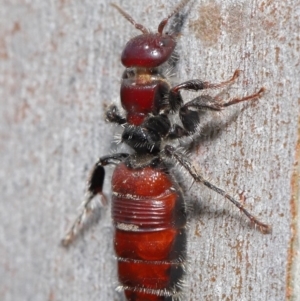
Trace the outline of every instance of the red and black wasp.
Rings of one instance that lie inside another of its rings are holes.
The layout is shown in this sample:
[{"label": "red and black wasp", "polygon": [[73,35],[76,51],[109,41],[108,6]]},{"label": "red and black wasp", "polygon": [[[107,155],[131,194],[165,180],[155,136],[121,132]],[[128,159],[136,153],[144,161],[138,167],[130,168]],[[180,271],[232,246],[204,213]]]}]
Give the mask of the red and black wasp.
[{"label": "red and black wasp", "polygon": [[[245,209],[241,203],[209,181],[194,168],[185,155],[169,143],[196,133],[200,123],[200,115],[208,111],[219,111],[234,104],[259,98],[263,92],[263,87],[257,93],[241,98],[237,98],[226,102],[207,95],[199,96],[184,104],[180,91],[185,90],[196,91],[213,88],[220,88],[230,84],[238,77],[240,71],[236,71],[230,80],[217,84],[199,80],[190,80],[171,87],[164,73],[175,48],[178,35],[163,32],[169,20],[185,6],[189,0],[183,0],[168,17],[162,20],[158,27],[158,33],[152,33],[142,25],[134,21],[132,17],[115,4],[112,5],[142,33],[129,41],[124,48],[121,58],[122,63],[125,67],[120,90],[122,107],[126,112],[126,116],[122,116],[116,106],[111,106],[106,114],[107,121],[121,125],[124,129],[120,140],[134,150],[132,154],[120,153],[101,157],[94,166],[88,185],[88,193],[81,213],[64,239],[62,244],[67,245],[73,240],[92,208],[91,202],[98,193],[104,198],[102,191],[105,174],[104,167],[111,164],[116,165],[112,178],[112,216],[115,229],[114,246],[117,258],[119,282],[128,301],[146,301],[179,300],[181,295],[181,289],[186,259],[186,232],[187,212],[182,190],[171,173],[169,160],[179,164],[189,173],[195,182],[201,183],[226,198],[236,206],[264,233],[270,230],[269,226],[261,222]],[[181,124],[171,124],[170,115],[179,114]]]}]

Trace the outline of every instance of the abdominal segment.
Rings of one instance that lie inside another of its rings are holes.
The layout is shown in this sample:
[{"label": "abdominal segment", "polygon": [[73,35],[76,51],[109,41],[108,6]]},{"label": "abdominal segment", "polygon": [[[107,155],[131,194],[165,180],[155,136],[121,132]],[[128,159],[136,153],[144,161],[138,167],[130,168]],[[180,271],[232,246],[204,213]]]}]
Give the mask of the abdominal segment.
[{"label": "abdominal segment", "polygon": [[[115,227],[114,247],[117,256],[119,281],[128,300],[135,301],[148,301],[171,300],[180,293],[180,287],[184,273],[184,268],[186,252],[186,215],[182,195],[167,173],[150,167],[138,169],[130,169],[124,165],[119,168],[119,174],[114,173],[113,182],[120,184],[113,187],[113,195],[112,214]],[[148,188],[148,196],[144,193],[136,195],[134,189],[128,194],[128,184],[137,174],[143,172],[145,182],[152,186]],[[125,172],[127,181],[122,181],[123,185],[118,182],[119,175]],[[159,194],[155,195],[156,190]]]}]

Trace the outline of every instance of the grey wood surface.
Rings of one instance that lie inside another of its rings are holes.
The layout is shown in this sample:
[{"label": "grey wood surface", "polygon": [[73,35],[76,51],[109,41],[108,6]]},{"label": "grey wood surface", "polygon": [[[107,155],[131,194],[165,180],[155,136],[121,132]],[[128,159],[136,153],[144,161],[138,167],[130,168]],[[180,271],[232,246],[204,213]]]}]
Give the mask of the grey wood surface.
[{"label": "grey wood surface", "polygon": [[[112,244],[113,232],[109,208],[103,210],[98,224],[94,225],[67,250],[58,244],[77,213],[76,209],[83,199],[86,180],[90,169],[97,158],[110,152],[115,128],[104,121],[104,110],[113,101],[118,101],[121,74],[124,68],[120,62],[120,54],[126,42],[139,32],[110,6],[108,0],[63,1],[29,0],[0,0],[0,224],[0,299],[6,301],[95,301],[123,300],[122,294],[116,292],[116,270]],[[297,208],[296,192],[291,185],[298,131],[299,97],[299,5],[298,1],[267,1],[261,0],[239,1],[196,1],[193,4],[184,25],[178,44],[179,59],[174,83],[194,78],[219,82],[230,77],[237,68],[244,72],[233,86],[222,94],[224,98],[247,95],[263,86],[268,90],[259,101],[230,108],[220,114],[211,114],[219,127],[208,136],[202,136],[200,145],[195,145],[191,159],[206,176],[239,199],[262,220],[274,226],[272,234],[264,235],[253,228],[245,217],[227,201],[215,193],[194,183],[188,175],[184,173],[182,185],[188,188],[186,199],[192,206],[188,239],[190,267],[186,279],[186,300],[194,301],[207,300],[272,301],[299,300],[299,286],[294,289],[293,278],[300,274],[296,263],[297,247],[292,255],[289,249],[291,237],[291,205]],[[117,3],[147,27],[156,30],[159,23],[172,9],[177,1],[165,0],[131,1],[119,0]],[[111,169],[108,169],[104,192],[109,195]],[[185,100],[189,100],[198,93],[184,93]]]}]

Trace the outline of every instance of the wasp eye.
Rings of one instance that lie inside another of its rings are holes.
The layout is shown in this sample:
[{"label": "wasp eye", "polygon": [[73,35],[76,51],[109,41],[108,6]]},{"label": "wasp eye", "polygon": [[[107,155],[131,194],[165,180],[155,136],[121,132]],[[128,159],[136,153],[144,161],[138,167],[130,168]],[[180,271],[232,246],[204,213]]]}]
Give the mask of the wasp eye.
[{"label": "wasp eye", "polygon": [[159,46],[162,47],[168,47],[170,45],[170,41],[169,37],[164,37],[166,38],[162,38],[159,42]]}]

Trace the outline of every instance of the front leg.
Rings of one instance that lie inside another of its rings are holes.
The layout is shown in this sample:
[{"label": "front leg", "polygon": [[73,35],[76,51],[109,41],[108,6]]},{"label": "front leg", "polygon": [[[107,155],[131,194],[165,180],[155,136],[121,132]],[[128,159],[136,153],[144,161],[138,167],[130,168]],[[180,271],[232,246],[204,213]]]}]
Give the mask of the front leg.
[{"label": "front leg", "polygon": [[126,123],[126,118],[124,117],[120,114],[116,105],[111,105],[107,111],[106,113],[106,117],[107,121],[114,123],[116,123],[120,125],[122,125]]},{"label": "front leg", "polygon": [[119,153],[117,154],[101,157],[95,164],[88,182],[88,187],[86,197],[81,207],[81,212],[75,220],[72,226],[61,241],[62,245],[66,247],[70,245],[74,240],[79,232],[97,207],[92,205],[92,201],[97,194],[101,195],[102,200],[102,204],[107,204],[107,200],[102,191],[104,182],[105,174],[104,166],[111,164],[117,164],[125,160],[129,155],[125,153]]},{"label": "front leg", "polygon": [[236,70],[233,75],[230,79],[221,83],[211,83],[206,81],[202,81],[198,79],[194,80],[190,80],[180,84],[172,88],[169,93],[169,101],[170,107],[173,112],[177,111],[183,103],[183,102],[182,98],[180,94],[180,90],[188,90],[197,91],[205,89],[216,88],[221,88],[225,86],[233,83],[239,75],[240,74],[240,70]]}]

